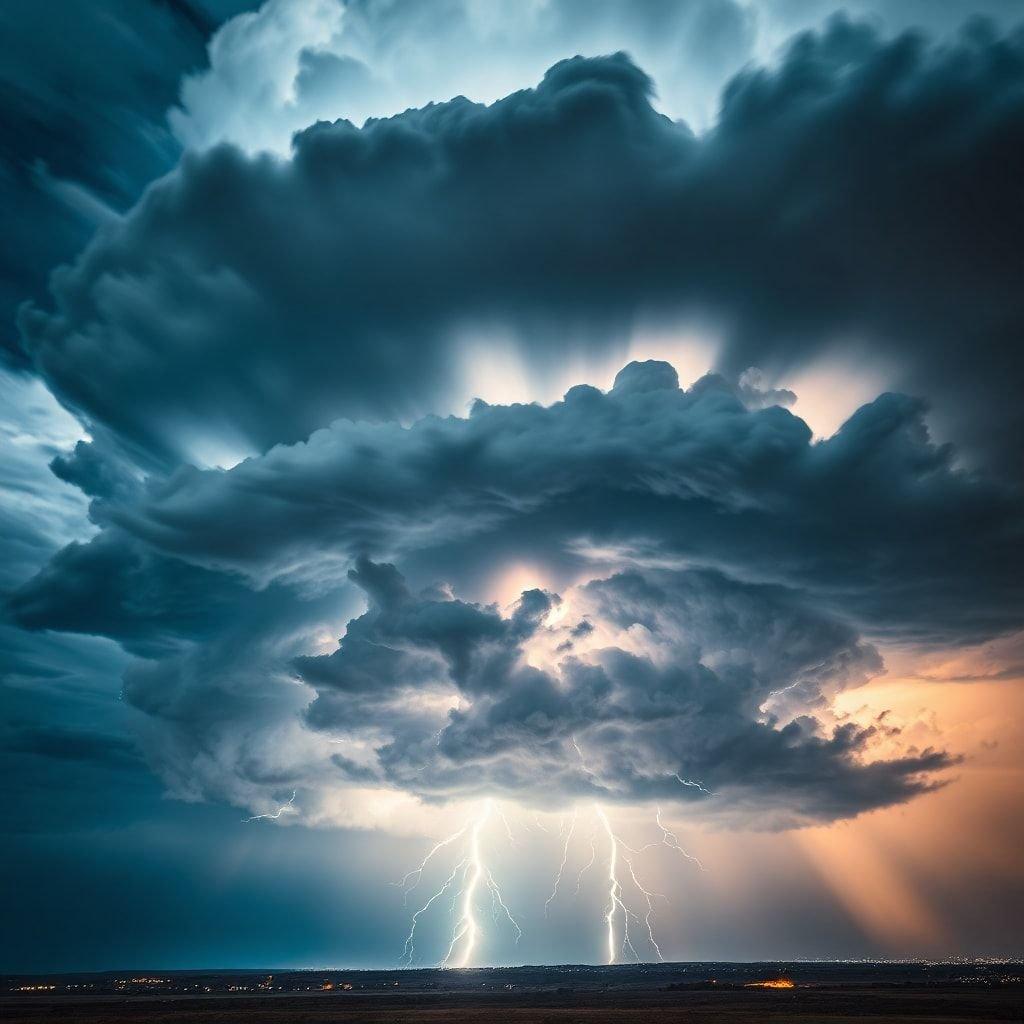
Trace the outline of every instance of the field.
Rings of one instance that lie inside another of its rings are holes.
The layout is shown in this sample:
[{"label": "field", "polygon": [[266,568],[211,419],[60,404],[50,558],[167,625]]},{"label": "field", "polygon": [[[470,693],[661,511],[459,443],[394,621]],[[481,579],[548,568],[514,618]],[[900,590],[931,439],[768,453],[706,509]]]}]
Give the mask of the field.
[{"label": "field", "polygon": [[[821,1022],[940,1024],[1024,1021],[1024,994],[1019,965],[972,967],[961,965],[721,965],[524,968],[458,971],[360,972],[156,972],[1,979],[0,1018],[7,1024],[120,1024],[125,1021],[164,1024],[421,1024],[496,1022],[503,1024],[653,1024],[663,1022],[742,1024],[817,1024]],[[783,979],[794,984],[787,988],[748,987],[756,983]]]}]

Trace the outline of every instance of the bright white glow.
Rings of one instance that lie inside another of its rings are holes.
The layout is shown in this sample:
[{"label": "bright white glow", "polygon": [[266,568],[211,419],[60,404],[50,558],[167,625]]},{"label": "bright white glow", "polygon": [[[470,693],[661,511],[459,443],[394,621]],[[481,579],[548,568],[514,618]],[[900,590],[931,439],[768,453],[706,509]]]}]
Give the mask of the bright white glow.
[{"label": "bright white glow", "polygon": [[485,873],[480,850],[480,832],[490,814],[491,803],[487,800],[483,814],[473,824],[470,837],[469,865],[470,879],[464,889],[460,916],[456,923],[452,939],[441,966],[448,966],[457,945],[462,941],[463,945],[462,957],[454,966],[461,967],[467,966],[474,950],[479,929],[476,919],[475,899],[478,886]]},{"label": "bright white glow", "polygon": [[787,388],[795,392],[797,398],[790,410],[806,422],[816,439],[831,437],[854,412],[888,388],[893,375],[875,359],[874,363],[869,363],[866,354],[844,348],[843,355],[831,354],[824,356],[791,377],[782,375],[773,382],[773,386]]},{"label": "bright white glow", "polygon": [[[403,889],[403,900],[416,888],[426,867],[439,852],[463,839],[467,842],[447,878],[413,914],[401,957],[402,962],[411,965],[414,959],[416,930],[421,918],[436,903],[450,893],[454,894],[453,914],[457,913],[447,951],[440,963],[441,967],[465,967],[469,965],[477,948],[480,931],[477,902],[481,885],[486,886],[491,898],[493,919],[497,921],[500,913],[512,926],[517,944],[522,934],[520,926],[508,907],[485,859],[481,838],[495,811],[492,800],[487,800],[480,811],[457,831],[436,843],[428,852],[419,864],[394,884]],[[495,816],[502,822],[510,842],[515,842],[505,813],[499,810]]]},{"label": "bright white glow", "polygon": [[485,331],[456,343],[459,352],[457,377],[458,383],[454,391],[452,413],[462,415],[467,404],[476,398],[497,406],[533,402],[547,405],[560,401],[568,389],[579,384],[587,384],[606,391],[612,388],[616,374],[630,361],[664,360],[676,369],[682,387],[687,387],[713,368],[721,342],[709,328],[696,329],[684,326],[639,326],[629,336],[598,351],[581,347],[575,354],[571,352],[555,367],[545,367],[543,372],[531,368],[529,351],[512,337]]},{"label": "bright white glow", "polygon": [[525,563],[515,563],[505,567],[493,576],[485,585],[485,599],[496,603],[502,608],[508,608],[520,599],[523,592],[534,589],[549,590],[553,589],[552,581],[546,573],[536,566]]},{"label": "bright white glow", "polygon": [[621,899],[621,886],[617,878],[619,844],[605,812],[599,805],[595,805],[595,811],[599,818],[609,840],[608,883],[608,900],[605,916],[607,931],[607,963],[610,965],[615,963],[617,956],[615,925],[616,910],[621,909],[623,918],[623,945],[631,949],[638,960],[629,938],[628,929],[628,911]]}]

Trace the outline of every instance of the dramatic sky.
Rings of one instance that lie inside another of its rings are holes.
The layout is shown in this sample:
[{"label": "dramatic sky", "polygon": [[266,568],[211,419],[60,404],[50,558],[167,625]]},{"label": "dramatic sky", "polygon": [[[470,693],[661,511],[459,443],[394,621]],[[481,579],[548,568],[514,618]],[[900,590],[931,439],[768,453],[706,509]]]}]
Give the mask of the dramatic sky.
[{"label": "dramatic sky", "polygon": [[490,963],[1024,954],[1024,405],[1024,13],[1014,0],[270,0],[9,0],[0,7],[0,186],[5,224],[0,270],[0,875],[4,880],[0,970],[268,966]]}]

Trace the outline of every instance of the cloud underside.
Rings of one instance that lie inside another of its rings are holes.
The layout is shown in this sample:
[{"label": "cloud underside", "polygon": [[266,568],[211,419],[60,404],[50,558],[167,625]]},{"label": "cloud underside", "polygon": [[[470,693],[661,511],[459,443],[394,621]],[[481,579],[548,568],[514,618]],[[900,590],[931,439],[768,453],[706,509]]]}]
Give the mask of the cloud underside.
[{"label": "cloud underside", "polygon": [[[553,406],[477,404],[468,417],[426,418],[409,427],[344,421],[225,471],[188,468],[142,484],[85,442],[56,469],[92,493],[96,538],[68,546],[14,596],[11,609],[23,625],[110,635],[137,657],[126,675],[125,696],[149,717],[148,750],[176,792],[219,795],[249,804],[280,788],[386,787],[438,800],[495,792],[536,805],[583,799],[685,801],[696,812],[777,826],[843,817],[903,800],[932,786],[953,760],[938,750],[892,752],[893,735],[879,723],[865,727],[835,716],[832,698],[883,670],[868,637],[941,646],[999,635],[1020,622],[1017,505],[1013,489],[954,467],[950,450],[930,442],[919,401],[887,394],[857,412],[831,440],[815,443],[802,420],[712,375],[683,390],[671,366],[654,361],[625,366],[609,393],[579,385]],[[542,566],[552,587],[529,590],[510,609],[458,599],[497,571],[525,563]],[[367,610],[351,620],[334,652],[327,640],[362,600]]]}]

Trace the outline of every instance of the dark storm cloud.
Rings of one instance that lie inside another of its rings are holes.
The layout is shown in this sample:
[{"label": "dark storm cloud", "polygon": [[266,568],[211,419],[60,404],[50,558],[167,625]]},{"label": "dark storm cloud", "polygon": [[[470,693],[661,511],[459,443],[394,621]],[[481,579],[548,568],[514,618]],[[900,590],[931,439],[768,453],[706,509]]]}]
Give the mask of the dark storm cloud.
[{"label": "dark storm cloud", "polygon": [[[373,765],[359,765],[360,775],[429,797],[500,792],[522,800],[558,803],[570,798],[687,800],[695,811],[780,826],[851,816],[872,807],[903,801],[935,784],[930,776],[953,762],[935,750],[867,763],[861,760],[877,730],[844,723],[828,726],[805,715],[782,725],[759,711],[780,687],[805,689],[805,697],[861,681],[880,670],[879,656],[848,627],[810,609],[805,594],[739,583],[717,573],[688,571],[620,575],[588,584],[581,597],[596,615],[626,631],[641,625],[648,640],[646,654],[601,645],[581,656],[571,653],[541,670],[529,662],[530,646],[539,641],[562,651],[561,638],[580,635],[575,626],[549,626],[544,621],[558,600],[537,590],[525,593],[509,615],[442,595],[413,595],[392,567],[362,560],[352,577],[368,592],[369,610],[349,623],[336,653],[297,661],[300,674],[319,693],[306,715],[313,726],[351,736],[368,724],[382,736]],[[446,692],[461,698],[455,711],[422,698]],[[374,583],[387,576],[386,591]]]},{"label": "dark storm cloud", "polygon": [[[975,408],[977,388],[1011,380],[1015,357],[1003,344],[1020,302],[1009,273],[1021,218],[1009,181],[1016,168],[1024,76],[1021,38],[996,39],[982,27],[942,50],[909,35],[892,42],[843,20],[795,42],[776,70],[743,72],[726,91],[719,125],[701,138],[652,109],[650,80],[624,56],[558,63],[538,86],[488,107],[457,99],[366,125],[320,124],[298,135],[292,158],[248,157],[227,146],[190,156],[53,279],[53,308],[27,308],[21,320],[27,349],[56,393],[88,421],[93,439],[52,460],[53,473],[88,496],[96,537],[69,545],[12,595],[6,611],[22,627],[109,636],[136,657],[124,674],[124,702],[141,714],[142,750],[174,795],[222,798],[261,810],[301,788],[305,808],[347,786],[383,785],[437,800],[490,791],[534,801],[680,799],[717,816],[747,816],[773,827],[846,817],[925,792],[953,760],[931,749],[877,757],[883,731],[836,718],[831,698],[883,669],[870,640],[962,644],[1001,635],[1021,624],[1021,497],[1014,482],[958,468],[951,449],[929,439],[922,400],[889,393],[858,410],[834,437],[818,444],[769,374],[811,358],[848,331],[889,354],[908,381],[927,384],[938,366],[958,391],[933,389],[942,415]],[[667,363],[630,363],[608,393],[580,385],[552,406],[476,404],[466,418],[413,418],[420,410],[451,405],[463,336],[510,331],[539,375],[579,349],[622,345],[636,317],[689,311],[712,314],[728,326],[722,369],[683,391]],[[549,569],[560,594],[529,590],[509,613],[458,598],[485,576],[526,558]],[[347,572],[370,606],[351,621],[336,651],[323,653],[352,601]],[[249,450],[260,453],[226,471],[181,464]],[[984,409],[1001,418],[1006,408],[995,389]]]},{"label": "dark storm cloud", "polygon": [[[625,366],[610,393],[579,385],[553,406],[477,404],[468,418],[426,418],[409,427],[342,421],[295,446],[278,446],[227,471],[186,469],[142,487],[115,487],[82,468],[100,533],[91,543],[71,545],[14,595],[9,610],[23,626],[101,632],[143,656],[126,672],[125,697],[147,716],[146,752],[174,792],[251,802],[296,785],[311,793],[369,781],[438,799],[494,790],[533,802],[574,798],[689,800],[711,815],[746,815],[775,827],[848,816],[921,793],[951,759],[932,750],[877,760],[872,749],[882,733],[834,718],[831,698],[883,670],[879,656],[861,634],[944,645],[983,639],[1017,627],[1021,619],[1019,495],[1014,488],[954,467],[950,450],[929,441],[919,401],[887,394],[857,412],[833,438],[813,444],[806,424],[781,407],[749,408],[745,391],[711,375],[683,391],[670,365],[653,361]],[[555,594],[528,590],[510,612],[465,601],[443,584],[415,590],[393,566],[361,557],[364,551],[408,561],[436,580],[495,568],[502,558],[532,558],[577,578],[608,577]],[[345,602],[345,568],[365,595],[370,609],[350,622],[336,652],[313,655]],[[94,455],[84,446],[73,462],[89,468]],[[593,562],[639,567],[613,574]]]},{"label": "dark storm cloud", "polygon": [[[212,570],[242,572],[260,585],[276,579],[330,588],[358,553],[417,560],[432,576],[469,571],[474,564],[491,565],[504,544],[509,560],[531,553],[552,565],[581,565],[605,551],[642,561],[679,559],[721,567],[746,578],[809,588],[821,601],[876,635],[939,644],[976,641],[1017,627],[1022,617],[1020,496],[1017,487],[954,467],[952,451],[929,440],[920,401],[890,393],[857,411],[832,439],[815,444],[805,423],[780,407],[749,410],[736,390],[712,376],[683,391],[667,363],[647,362],[626,366],[609,393],[579,385],[554,405],[476,406],[467,418],[426,418],[408,428],[341,421],[294,446],[279,446],[228,471],[181,470],[131,503],[96,502],[96,513],[141,544]],[[26,586],[15,607],[27,608],[60,587],[60,571]]]},{"label": "dark storm cloud", "polygon": [[0,255],[0,359],[20,366],[25,362],[13,323],[16,307],[27,298],[44,295],[46,276],[56,263],[69,259],[87,242],[98,225],[112,222],[135,201],[144,187],[175,164],[181,149],[165,125],[165,112],[176,97],[180,75],[205,63],[205,41],[220,21],[245,6],[233,0],[64,0],[58,5],[11,0],[0,7],[0,37],[3,41],[3,61],[0,70],[0,112],[5,127],[0,141],[0,201],[5,211],[5,239]]},{"label": "dark storm cloud", "polygon": [[696,311],[718,317],[728,329],[721,365],[733,376],[754,362],[772,372],[801,364],[845,336],[891,363],[903,387],[934,398],[938,415],[976,448],[1012,450],[1017,403],[1008,383],[1019,376],[1019,243],[1024,217],[1018,186],[1024,149],[1024,42],[1020,33],[1000,38],[980,22],[953,44],[933,46],[912,33],[887,42],[870,29],[838,18],[825,31],[797,38],[776,70],[745,70],[728,85],[716,128],[699,138],[651,109],[649,79],[623,56],[561,62],[536,87],[486,107],[458,99],[355,128],[346,122],[318,125],[297,136],[292,159],[248,158],[227,147],[189,157],[53,282],[54,307],[27,311],[22,322],[27,349],[59,395],[85,415],[163,457],[186,451],[199,435],[244,450],[299,439],[336,416],[410,416],[451,398],[456,334],[498,326],[515,334],[537,372],[565,357],[566,346],[606,347],[623,341],[640,313]]},{"label": "dark storm cloud", "polygon": [[130,500],[139,492],[139,474],[133,467],[100,444],[79,440],[72,450],[58,454],[50,463],[50,469],[57,478],[75,486],[85,495],[91,498]]},{"label": "dark storm cloud", "polygon": [[[123,700],[142,714],[132,725],[148,762],[174,796],[190,800],[210,798],[265,810],[267,802],[306,784],[311,794],[329,792],[349,776],[329,759],[337,750],[302,727],[301,715],[311,696],[306,687],[297,684],[293,663],[295,658],[317,648],[326,632],[353,607],[350,596],[333,591],[315,597],[274,586],[255,592],[242,588],[237,580],[213,572],[198,581],[166,569],[151,574],[149,599],[155,610],[180,598],[186,607],[183,616],[172,606],[166,622],[153,614],[149,643],[134,637],[120,643],[137,656],[123,673]],[[196,592],[180,589],[183,580],[202,583],[208,593],[209,619],[192,618],[190,603]],[[116,629],[117,608],[98,629],[109,635]],[[141,631],[146,623],[136,617],[128,626]]]},{"label": "dark storm cloud", "polygon": [[235,613],[248,591],[231,578],[173,559],[163,558],[111,529],[87,543],[72,543],[54,555],[44,569],[16,592],[9,606],[18,623],[28,628],[44,628],[108,636],[135,653],[152,653],[174,645],[180,639],[200,639],[217,634]]}]

